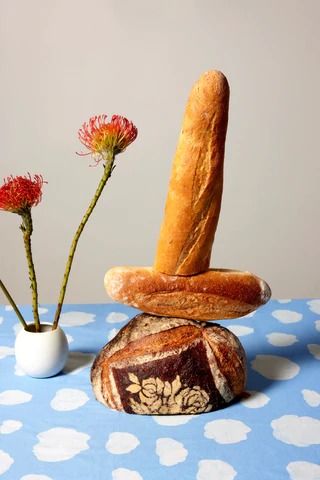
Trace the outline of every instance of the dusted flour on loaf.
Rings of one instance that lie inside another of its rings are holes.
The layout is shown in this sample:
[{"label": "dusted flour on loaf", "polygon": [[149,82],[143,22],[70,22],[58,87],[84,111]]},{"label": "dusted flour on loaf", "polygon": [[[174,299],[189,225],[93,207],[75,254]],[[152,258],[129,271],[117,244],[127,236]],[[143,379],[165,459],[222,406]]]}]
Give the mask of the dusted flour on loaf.
[{"label": "dusted flour on loaf", "polygon": [[212,325],[179,318],[157,317],[146,314],[140,314],[133,318],[99,353],[92,367],[91,380],[96,398],[102,403],[111,408],[129,413],[154,415],[163,414],[195,414],[218,409],[224,406],[244,390],[246,378],[246,363],[245,354],[241,344],[235,335],[220,325]]}]

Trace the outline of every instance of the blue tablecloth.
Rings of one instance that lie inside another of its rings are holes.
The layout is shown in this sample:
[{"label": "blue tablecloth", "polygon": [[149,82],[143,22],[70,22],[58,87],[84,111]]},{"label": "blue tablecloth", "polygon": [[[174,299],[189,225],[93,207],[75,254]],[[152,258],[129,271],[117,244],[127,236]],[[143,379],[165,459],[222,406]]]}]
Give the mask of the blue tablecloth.
[{"label": "blue tablecloth", "polygon": [[[320,300],[274,300],[249,317],[221,322],[240,337],[248,356],[248,382],[247,386],[250,396],[220,411],[195,416],[151,417],[125,414],[109,410],[94,399],[89,378],[90,366],[96,353],[135,313],[134,309],[115,304],[93,305],[65,305],[61,324],[68,336],[71,352],[65,371],[56,377],[45,379],[28,378],[15,366],[14,339],[19,325],[14,313],[9,307],[0,307],[0,477],[4,480],[192,480],[268,480],[314,480],[320,477]],[[40,310],[42,321],[48,321],[52,318],[53,306],[43,306]],[[31,319],[30,307],[21,307],[26,319]]]}]

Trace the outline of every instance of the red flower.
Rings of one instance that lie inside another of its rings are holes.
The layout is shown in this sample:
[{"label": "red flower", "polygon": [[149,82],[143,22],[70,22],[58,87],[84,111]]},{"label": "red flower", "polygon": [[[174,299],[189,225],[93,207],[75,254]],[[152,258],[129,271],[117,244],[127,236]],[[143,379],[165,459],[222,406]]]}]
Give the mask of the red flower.
[{"label": "red flower", "polygon": [[111,152],[115,155],[125,150],[127,146],[131,144],[137,137],[137,129],[132,122],[121,116],[117,115],[113,115],[110,122],[107,122],[107,115],[103,114],[98,116],[91,117],[88,122],[83,124],[78,133],[81,143],[90,151],[81,155],[96,154],[102,157],[106,154]]},{"label": "red flower", "polygon": [[0,210],[3,210],[20,214],[34,206],[38,205],[42,197],[42,188],[44,181],[42,175],[34,175],[33,180],[30,174],[27,176],[17,176],[15,177],[11,176],[4,180],[4,184],[0,188]]}]

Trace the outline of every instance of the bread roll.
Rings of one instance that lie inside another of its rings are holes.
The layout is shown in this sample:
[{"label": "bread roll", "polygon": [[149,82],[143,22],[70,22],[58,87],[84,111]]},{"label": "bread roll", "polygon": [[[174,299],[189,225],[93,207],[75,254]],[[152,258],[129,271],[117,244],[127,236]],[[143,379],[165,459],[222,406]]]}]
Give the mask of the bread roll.
[{"label": "bread roll", "polygon": [[204,273],[192,276],[171,276],[160,273],[149,267],[114,267],[105,274],[105,287],[110,297],[118,302],[133,306],[145,312],[156,315],[181,317],[196,320],[219,320],[238,317],[248,314],[268,301],[271,294],[269,286],[261,279],[250,273],[232,270],[212,269]]},{"label": "bread roll", "polygon": [[245,387],[246,377],[246,363],[245,354],[240,342],[234,334],[219,325],[211,325],[179,318],[152,317],[146,314],[140,314],[130,321],[99,353],[91,369],[91,380],[96,399],[110,408],[130,413],[155,415],[162,414],[193,414],[215,410],[226,405],[242,392]]},{"label": "bread roll", "polygon": [[193,275],[207,270],[209,266],[212,246],[219,217],[223,185],[223,172],[224,150],[228,118],[229,89],[227,80],[220,71],[210,71],[203,74],[193,87],[187,104],[177,148],[173,162],[173,166],[166,203],[164,218],[161,229],[154,266],[155,270],[170,275]]}]

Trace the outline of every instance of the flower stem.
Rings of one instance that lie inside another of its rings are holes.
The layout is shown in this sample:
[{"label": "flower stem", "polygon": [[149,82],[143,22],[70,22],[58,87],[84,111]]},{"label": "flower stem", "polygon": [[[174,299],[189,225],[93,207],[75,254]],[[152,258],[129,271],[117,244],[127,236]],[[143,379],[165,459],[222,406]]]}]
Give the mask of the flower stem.
[{"label": "flower stem", "polygon": [[67,285],[73,261],[74,256],[80,236],[92,212],[95,207],[98,200],[105,186],[107,181],[111,175],[113,169],[114,157],[113,152],[110,152],[106,158],[106,162],[104,166],[104,172],[102,177],[97,188],[93,198],[90,203],[77,229],[72,241],[66,266],[61,286],[58,302],[53,325],[52,330],[57,328],[63,304]]},{"label": "flower stem", "polygon": [[12,297],[7,289],[1,279],[0,280],[0,287],[2,290],[4,294],[14,310],[25,330],[27,327],[27,325],[21,313]]},{"label": "flower stem", "polygon": [[33,226],[31,213],[31,209],[27,209],[21,213],[23,222],[20,228],[23,233],[24,244],[28,266],[29,274],[30,286],[32,294],[32,305],[33,315],[35,326],[36,333],[40,331],[40,322],[38,310],[38,292],[37,283],[32,253],[31,244],[31,237],[33,230]]}]

